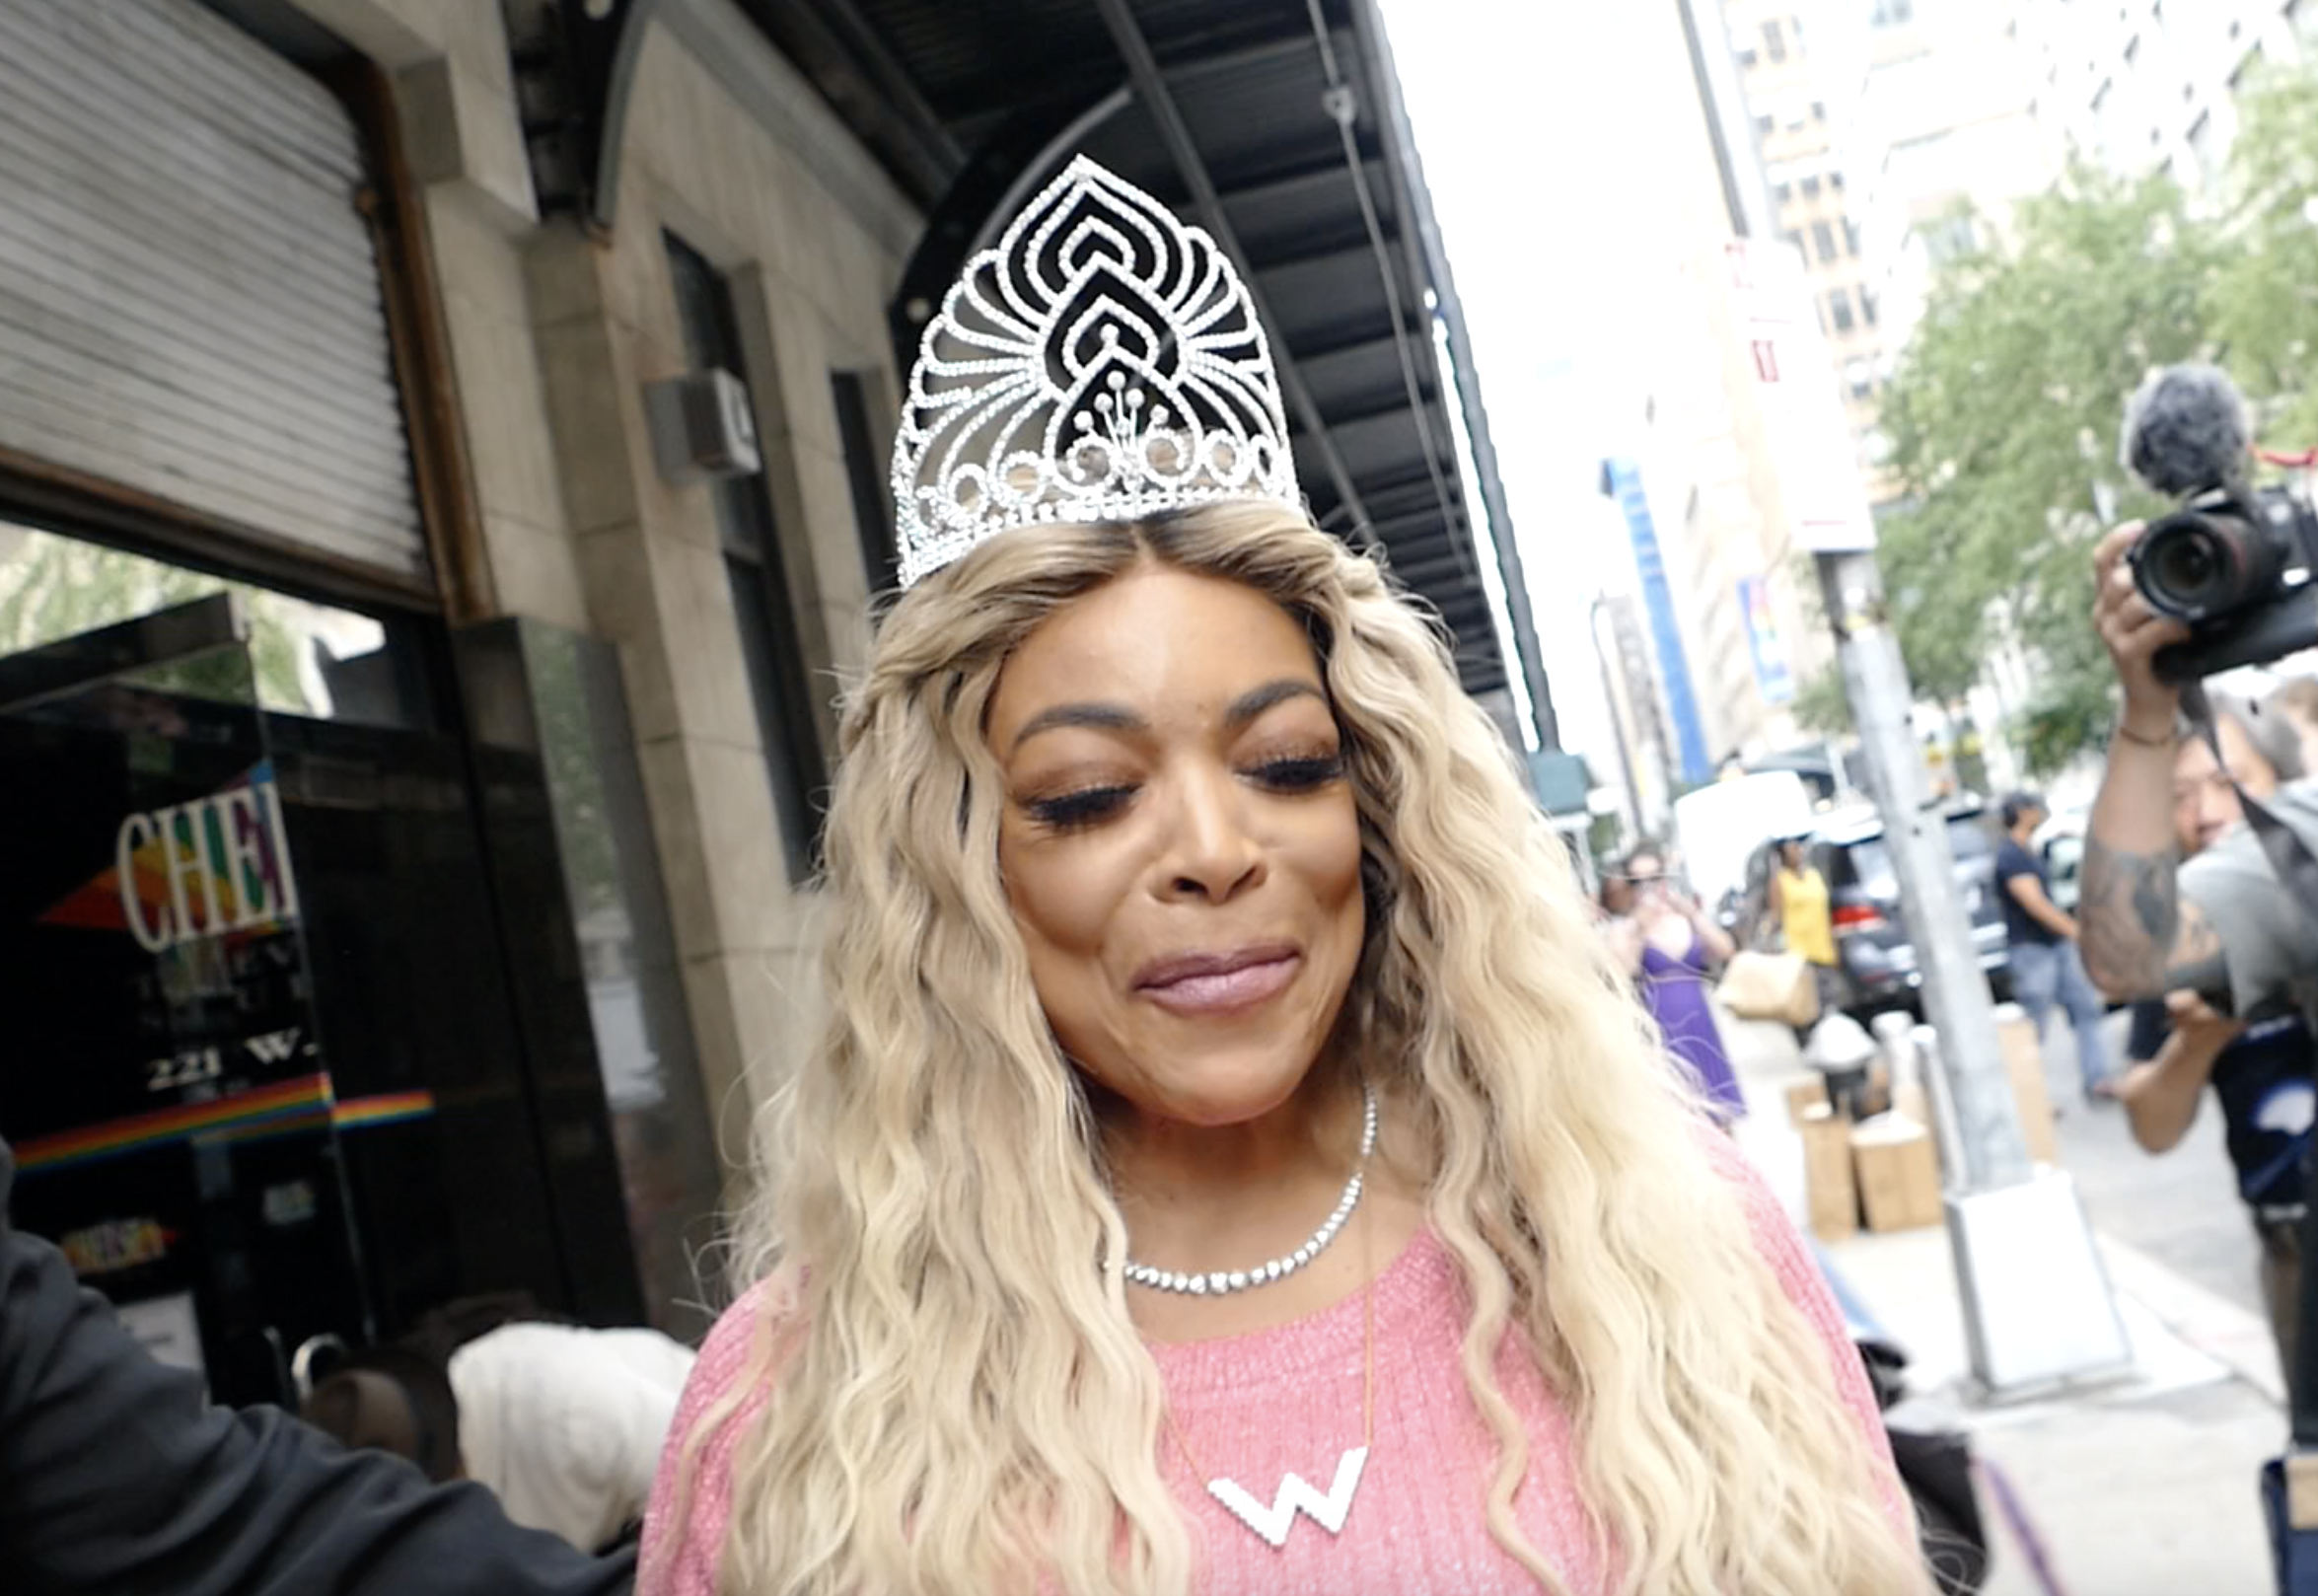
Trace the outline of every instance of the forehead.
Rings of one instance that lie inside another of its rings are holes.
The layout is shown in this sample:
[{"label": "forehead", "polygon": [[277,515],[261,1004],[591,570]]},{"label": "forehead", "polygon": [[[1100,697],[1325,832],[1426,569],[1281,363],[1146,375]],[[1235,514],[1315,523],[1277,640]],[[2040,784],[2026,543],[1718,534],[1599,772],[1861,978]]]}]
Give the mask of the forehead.
[{"label": "forehead", "polygon": [[1126,707],[1157,723],[1175,717],[1219,715],[1249,687],[1285,680],[1325,687],[1312,646],[1299,622],[1266,595],[1234,582],[1158,566],[1142,566],[1062,608],[1030,634],[1008,658],[990,707],[991,732],[1002,743],[1008,728],[1058,702],[1100,702]]},{"label": "forehead", "polygon": [[[2176,776],[2183,779],[2200,780],[2220,774],[2220,767],[2207,739],[2201,734],[2184,738],[2177,754]],[[2233,767],[2242,771],[2248,761],[2258,756],[2251,742],[2234,718],[2216,717],[2215,725],[2224,756]]]}]

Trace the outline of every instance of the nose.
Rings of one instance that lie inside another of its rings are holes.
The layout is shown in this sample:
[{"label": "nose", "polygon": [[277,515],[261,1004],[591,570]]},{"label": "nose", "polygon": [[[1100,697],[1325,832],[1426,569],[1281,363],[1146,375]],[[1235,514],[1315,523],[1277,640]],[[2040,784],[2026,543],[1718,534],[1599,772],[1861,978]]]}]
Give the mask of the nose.
[{"label": "nose", "polygon": [[1170,836],[1160,863],[1159,882],[1162,895],[1172,899],[1195,898],[1220,905],[1261,883],[1265,870],[1264,851],[1248,825],[1244,795],[1227,769],[1190,771],[1172,785],[1174,794]]}]

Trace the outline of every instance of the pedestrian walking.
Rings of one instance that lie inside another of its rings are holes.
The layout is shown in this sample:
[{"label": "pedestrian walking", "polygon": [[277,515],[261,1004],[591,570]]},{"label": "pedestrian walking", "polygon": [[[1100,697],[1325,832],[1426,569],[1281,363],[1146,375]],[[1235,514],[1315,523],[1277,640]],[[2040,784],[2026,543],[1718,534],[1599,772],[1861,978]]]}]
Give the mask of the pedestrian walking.
[{"label": "pedestrian walking", "polygon": [[846,713],[827,831],[830,1022],[786,1094],[742,1241],[754,1282],[704,1344],[646,1524],[644,1586],[656,1596],[764,1590],[1133,1593],[1428,1590],[1918,1592],[1925,1584],[1865,1375],[1800,1238],[1725,1138],[1702,1132],[1592,924],[1559,843],[1431,624],[1362,556],[1307,519],[1261,329],[1222,253],[1166,207],[1081,159],[1032,203],[929,325],[895,452],[903,581]]},{"label": "pedestrian walking", "polygon": [[[1786,953],[1803,958],[1812,969],[1822,1015],[1840,1008],[1842,998],[1839,960],[1833,932],[1831,892],[1823,872],[1809,859],[1806,836],[1790,836],[1776,840],[1776,862],[1771,878],[1770,902]],[[1798,1041],[1807,1045],[1809,1028],[1798,1028]]]},{"label": "pedestrian walking", "polygon": [[2009,975],[2013,996],[2030,1017],[2041,1042],[2051,1012],[2058,1006],[2068,1018],[2077,1052],[2081,1087],[2088,1101],[2116,1098],[2118,1092],[2101,1027],[2108,1008],[2086,974],[2077,947],[2079,932],[2076,919],[2052,902],[2048,870],[2033,841],[2050,814],[2042,797],[2022,791],[2004,799],[1998,812],[2005,832],[1997,846],[1995,874],[2007,938]]},{"label": "pedestrian walking", "polygon": [[1711,1116],[1725,1124],[1745,1116],[1745,1100],[1723,1041],[1710,997],[1712,972],[1735,954],[1735,944],[1668,875],[1664,855],[1652,846],[1633,850],[1618,869],[1619,897],[1627,906],[1610,924],[1612,945],[1632,977],[1670,1054],[1701,1091]]},{"label": "pedestrian walking", "polygon": [[375,1447],[408,1458],[435,1480],[469,1479],[489,1487],[514,1522],[552,1533],[581,1551],[604,1552],[629,1539],[641,1521],[661,1451],[694,1357],[693,1350],[651,1329],[585,1327],[525,1316],[483,1327],[448,1347],[393,1346],[366,1351],[317,1384],[303,1406],[308,1420],[347,1445]]}]

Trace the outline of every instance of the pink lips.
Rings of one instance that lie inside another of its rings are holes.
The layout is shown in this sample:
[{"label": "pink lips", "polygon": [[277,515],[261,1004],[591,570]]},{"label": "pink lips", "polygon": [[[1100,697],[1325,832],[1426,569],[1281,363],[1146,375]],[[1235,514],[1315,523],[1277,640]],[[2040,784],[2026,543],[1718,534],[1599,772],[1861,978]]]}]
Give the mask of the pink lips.
[{"label": "pink lips", "polygon": [[1217,954],[1199,954],[1165,960],[1146,967],[1137,979],[1137,988],[1159,1006],[1183,1016],[1215,1016],[1248,1008],[1270,999],[1289,985],[1300,967],[1300,953],[1289,945],[1272,945]]}]

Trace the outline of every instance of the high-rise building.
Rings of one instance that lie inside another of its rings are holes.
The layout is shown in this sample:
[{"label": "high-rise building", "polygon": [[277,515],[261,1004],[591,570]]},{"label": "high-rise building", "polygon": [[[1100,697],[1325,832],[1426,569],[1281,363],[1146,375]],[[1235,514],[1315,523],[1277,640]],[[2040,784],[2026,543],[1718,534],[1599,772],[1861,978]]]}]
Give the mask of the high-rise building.
[{"label": "high-rise building", "polygon": [[[1877,399],[1888,369],[1883,305],[1868,273],[1849,173],[1838,150],[1836,109],[1839,82],[1820,40],[1826,27],[1813,0],[1721,0],[1721,16],[1769,203],[1772,226],[1804,259],[1818,321],[1828,342],[1860,467],[1873,499],[1881,499],[1876,442]],[[1881,9],[1913,10],[1909,0],[1884,0]]]},{"label": "high-rise building", "polygon": [[1676,791],[1673,743],[1662,698],[1662,684],[1634,597],[1603,595],[1596,600],[1588,617],[1619,748],[1618,772],[1625,790],[1623,807],[1631,835],[1663,834]]},{"label": "high-rise building", "polygon": [[[1809,497],[1797,477],[1791,433],[1773,412],[1759,328],[1761,267],[1783,250],[1744,83],[1759,69],[1729,49],[1720,0],[1690,0],[1682,8],[1650,8],[1664,32],[1638,58],[1661,64],[1665,81],[1647,84],[1670,108],[1659,155],[1666,165],[1646,178],[1678,222],[1672,241],[1676,268],[1655,286],[1656,317],[1634,329],[1635,359],[1647,373],[1649,399],[1642,437],[1632,453],[1647,497],[1678,616],[1700,726],[1714,762],[1766,755],[1792,746],[1801,737],[1789,709],[1796,686],[1832,663],[1832,642],[1818,617],[1799,522]],[[1782,373],[1793,386],[1833,383],[1824,354],[1813,353],[1816,370]],[[1793,284],[1792,316],[1808,319],[1799,282]],[[1799,41],[1782,28],[1777,44],[1791,54]],[[1694,63],[1706,67],[1707,93],[1702,94]],[[1774,138],[1771,153],[1789,159],[1793,152]],[[1808,99],[1798,136],[1811,136]],[[1807,267],[1770,273],[1787,283]]]},{"label": "high-rise building", "polygon": [[2238,129],[2237,95],[2266,65],[2298,65],[2318,44],[2318,0],[2137,0],[2115,7],[2059,0],[2018,0],[2019,38],[2031,53],[2040,113],[2092,163],[2130,175],[2165,169],[2194,191],[2213,191]]},{"label": "high-rise building", "polygon": [[[1876,315],[1879,348],[1847,358],[1843,376],[1847,394],[1878,394],[1922,313],[1931,278],[1944,262],[1986,242],[1984,232],[2004,227],[2017,200],[2049,188],[2062,172],[2066,147],[2036,80],[2035,52],[2020,31],[2021,0],[1875,0],[1871,5],[1813,0],[1814,33],[1831,109],[1835,153],[1861,257],[1857,297]],[[1872,471],[1882,468],[1882,440],[1869,424],[1862,455]],[[1871,404],[1862,401],[1858,417],[1870,420]]]}]

